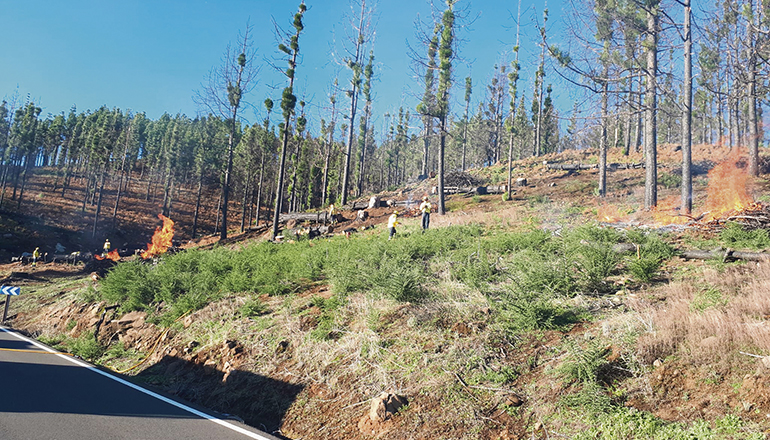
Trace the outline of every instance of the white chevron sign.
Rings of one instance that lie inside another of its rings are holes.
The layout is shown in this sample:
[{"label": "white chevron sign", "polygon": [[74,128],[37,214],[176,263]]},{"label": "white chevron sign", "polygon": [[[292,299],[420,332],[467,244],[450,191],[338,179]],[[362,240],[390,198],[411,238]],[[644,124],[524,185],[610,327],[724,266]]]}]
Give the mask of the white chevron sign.
[{"label": "white chevron sign", "polygon": [[7,286],[0,286],[0,294],[7,295],[17,296],[20,295],[20,289],[19,287]]}]

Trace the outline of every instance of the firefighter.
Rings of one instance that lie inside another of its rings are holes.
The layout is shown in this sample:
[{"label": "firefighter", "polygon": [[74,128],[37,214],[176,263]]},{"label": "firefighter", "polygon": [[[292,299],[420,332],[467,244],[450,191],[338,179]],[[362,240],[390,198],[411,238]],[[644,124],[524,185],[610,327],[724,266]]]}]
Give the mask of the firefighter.
[{"label": "firefighter", "polygon": [[399,225],[398,218],[398,211],[394,211],[389,218],[388,221],[389,236],[388,240],[390,240],[394,237],[396,233],[396,229],[395,227]]},{"label": "firefighter", "polygon": [[337,221],[337,212],[336,208],[334,204],[330,204],[328,209],[329,219],[330,223],[335,224]]},{"label": "firefighter", "polygon": [[106,256],[110,251],[111,245],[109,239],[106,239],[106,240],[103,246],[103,252],[102,256]]},{"label": "firefighter", "polygon": [[37,261],[40,257],[41,255],[39,249],[39,247],[36,247],[32,255],[32,267],[35,268],[36,266]]},{"label": "firefighter", "polygon": [[422,222],[421,224],[423,233],[428,229],[430,221],[430,215],[432,208],[432,204],[427,200],[429,200],[427,195],[422,198],[422,202],[419,208],[422,214]]}]

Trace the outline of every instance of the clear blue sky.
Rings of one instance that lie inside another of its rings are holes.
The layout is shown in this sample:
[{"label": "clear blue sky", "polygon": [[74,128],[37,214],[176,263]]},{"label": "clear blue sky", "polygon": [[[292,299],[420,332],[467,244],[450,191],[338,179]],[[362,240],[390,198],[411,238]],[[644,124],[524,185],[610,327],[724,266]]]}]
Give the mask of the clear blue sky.
[{"label": "clear blue sky", "polygon": [[[0,97],[10,98],[17,90],[23,100],[27,94],[43,109],[43,114],[66,112],[75,104],[79,111],[106,106],[146,113],[153,120],[164,113],[183,113],[193,118],[199,111],[192,97],[212,68],[218,66],[228,42],[233,44],[248,20],[254,27],[255,46],[262,64],[258,87],[245,99],[261,107],[265,97],[280,100],[280,91],[271,89],[270,85],[283,87],[286,81],[264,60],[277,58],[273,20],[288,30],[300,0],[229,0],[213,1],[191,0],[127,0],[122,2],[99,0],[0,0],[2,14],[4,43],[0,56]],[[413,112],[422,87],[410,67],[407,44],[417,45],[414,28],[418,16],[429,19],[431,9],[427,0],[380,0],[376,3],[375,30],[376,81],[373,87],[375,112],[381,122],[383,113],[396,111],[400,105]],[[464,78],[470,74],[474,82],[474,104],[482,99],[494,65],[504,58],[509,63],[515,38],[516,1],[460,0],[457,7],[468,9],[472,23],[459,31],[461,60],[455,63],[455,100],[462,101]],[[350,0],[307,0],[308,11],[305,15],[305,30],[300,39],[301,64],[297,68],[296,94],[310,104],[311,121],[317,120],[336,72],[340,72],[340,83],[349,80],[349,71],[340,69],[329,53],[341,50],[350,10]],[[531,97],[533,76],[539,50],[534,40],[538,36],[532,20],[542,20],[543,3],[526,0],[522,2],[522,80],[519,89]],[[550,23],[558,28],[562,11],[561,1],[549,1]],[[555,86],[556,102],[562,112],[569,110],[572,100]],[[244,116],[252,123],[262,116],[249,111]],[[458,115],[463,111],[460,104],[451,109]],[[317,123],[311,122],[311,130],[317,132]],[[557,81],[552,74],[548,82]],[[348,100],[340,99],[342,107]]]}]

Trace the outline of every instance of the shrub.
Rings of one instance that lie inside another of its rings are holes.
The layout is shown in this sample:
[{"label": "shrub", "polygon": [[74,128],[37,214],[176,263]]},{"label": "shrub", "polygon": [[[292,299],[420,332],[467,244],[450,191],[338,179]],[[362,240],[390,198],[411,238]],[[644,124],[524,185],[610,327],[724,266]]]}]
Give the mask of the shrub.
[{"label": "shrub", "polygon": [[636,256],[627,259],[626,268],[633,276],[637,280],[644,283],[651,281],[657,274],[661,266],[661,261],[659,258],[649,257],[638,258]]},{"label": "shrub", "polygon": [[263,315],[267,313],[268,309],[264,302],[258,297],[250,297],[239,309],[242,316],[250,318]]},{"label": "shrub", "polygon": [[758,249],[762,249],[770,247],[770,232],[765,229],[756,229],[748,230],[743,226],[734,222],[729,222],[719,235],[720,239],[724,242],[725,246],[735,248]]},{"label": "shrub", "polygon": [[577,311],[558,304],[548,295],[526,294],[512,293],[503,297],[500,304],[501,308],[501,318],[506,329],[512,333],[535,330],[541,330],[564,329],[573,324],[580,321]]},{"label": "shrub", "polygon": [[682,176],[678,174],[664,172],[659,174],[658,179],[658,184],[668,189],[681,187],[682,182]]},{"label": "shrub", "polygon": [[66,345],[70,353],[89,361],[94,361],[100,358],[104,354],[105,350],[95,338],[93,333],[86,332],[76,339],[71,339]]},{"label": "shrub", "polygon": [[120,263],[111,269],[101,283],[101,295],[106,301],[119,304],[122,311],[143,310],[149,305],[154,298],[155,292],[155,288],[153,280],[151,276],[151,266],[145,264],[137,261]]},{"label": "shrub", "polygon": [[608,364],[606,357],[609,353],[609,349],[606,345],[596,341],[591,341],[583,347],[575,343],[569,343],[567,357],[558,370],[566,379],[583,383],[597,383],[599,378],[600,369]]}]

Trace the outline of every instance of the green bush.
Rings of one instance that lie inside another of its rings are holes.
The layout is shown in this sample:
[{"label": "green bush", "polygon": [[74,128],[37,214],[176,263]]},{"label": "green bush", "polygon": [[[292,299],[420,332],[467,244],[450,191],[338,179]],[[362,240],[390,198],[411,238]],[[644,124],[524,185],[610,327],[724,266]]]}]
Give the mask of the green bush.
[{"label": "green bush", "polygon": [[250,297],[239,309],[242,316],[250,318],[260,316],[266,314],[268,311],[268,309],[264,302],[258,297]]},{"label": "green bush", "polygon": [[661,261],[659,258],[647,256],[647,257],[638,258],[635,256],[627,259],[626,266],[627,270],[632,274],[635,279],[643,283],[651,281],[657,274],[661,266]]},{"label": "green bush", "polygon": [[581,320],[578,311],[556,303],[550,296],[541,294],[521,294],[511,293],[502,297],[500,304],[501,310],[500,317],[507,330],[513,334],[533,330],[543,330],[564,329]]},{"label": "green bush", "polygon": [[598,382],[600,369],[608,364],[606,357],[609,353],[609,349],[606,345],[594,340],[583,346],[573,343],[569,343],[567,357],[561,365],[558,370],[568,381],[575,381],[583,383],[594,383]]},{"label": "green bush", "polygon": [[735,222],[731,222],[720,232],[719,237],[726,247],[748,249],[764,249],[770,247],[770,232],[766,229],[753,229],[749,230],[740,224]]},{"label": "green bush", "polygon": [[137,261],[120,263],[111,269],[101,283],[101,295],[106,301],[120,305],[121,311],[144,310],[154,299],[156,289],[152,274],[152,266]]},{"label": "green bush", "polygon": [[682,183],[682,175],[678,174],[663,172],[658,175],[658,184],[665,188],[669,189],[674,188],[679,188]]},{"label": "green bush", "polygon": [[100,358],[105,352],[105,348],[101,346],[95,338],[93,333],[82,333],[78,338],[67,341],[66,346],[69,352],[86,360],[92,362]]}]

